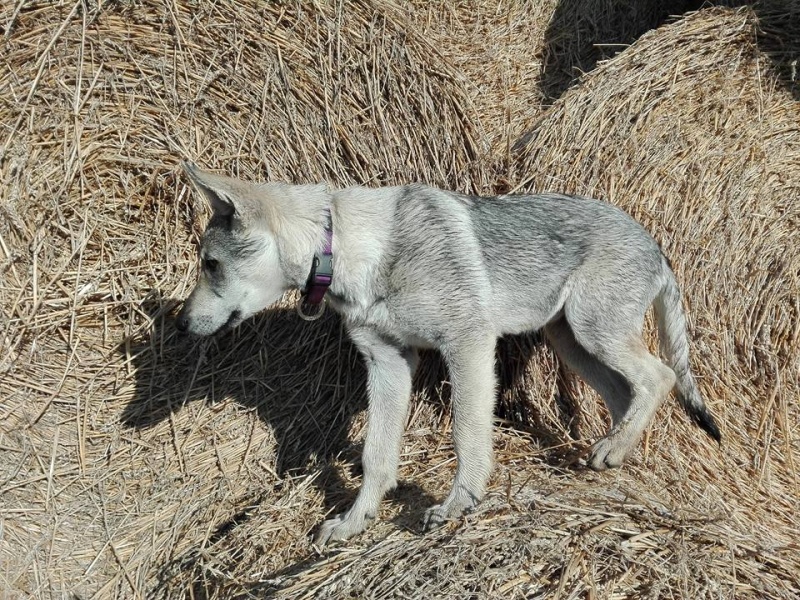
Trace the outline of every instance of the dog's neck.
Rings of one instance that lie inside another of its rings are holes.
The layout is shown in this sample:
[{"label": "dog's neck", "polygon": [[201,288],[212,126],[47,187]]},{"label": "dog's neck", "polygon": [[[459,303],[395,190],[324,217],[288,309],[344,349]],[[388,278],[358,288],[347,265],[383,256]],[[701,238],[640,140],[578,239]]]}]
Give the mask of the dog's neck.
[{"label": "dog's neck", "polygon": [[395,211],[396,192],[389,188],[376,190],[359,187],[350,187],[331,193],[332,238],[332,251],[334,266],[333,279],[327,296],[336,310],[352,305],[373,304],[376,295],[384,294],[379,271],[386,267],[387,256],[391,255],[394,236],[392,215]]},{"label": "dog's neck", "polygon": [[331,201],[331,196],[325,185],[292,185],[276,183],[265,184],[267,198],[263,206],[264,216],[278,246],[281,267],[289,285],[302,290],[308,281],[309,269],[315,254],[324,251],[326,243],[326,225],[329,220]]}]

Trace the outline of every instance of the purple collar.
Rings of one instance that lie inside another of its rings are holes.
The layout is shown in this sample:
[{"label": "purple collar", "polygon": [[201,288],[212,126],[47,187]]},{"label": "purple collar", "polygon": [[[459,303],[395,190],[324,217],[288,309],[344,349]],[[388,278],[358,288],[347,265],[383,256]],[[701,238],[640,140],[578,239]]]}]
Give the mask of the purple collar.
[{"label": "purple collar", "polygon": [[306,286],[301,295],[301,299],[297,306],[297,310],[301,317],[307,320],[315,320],[321,316],[324,311],[324,304],[312,313],[304,312],[306,304],[317,308],[323,301],[326,293],[332,281],[333,272],[332,249],[332,223],[330,210],[326,209],[325,241],[322,252],[315,253]]}]

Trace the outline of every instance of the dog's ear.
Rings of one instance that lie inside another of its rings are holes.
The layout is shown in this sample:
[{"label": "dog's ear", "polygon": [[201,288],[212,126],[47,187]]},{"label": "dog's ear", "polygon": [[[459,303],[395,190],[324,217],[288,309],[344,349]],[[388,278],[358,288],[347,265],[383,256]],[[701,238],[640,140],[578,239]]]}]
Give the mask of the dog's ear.
[{"label": "dog's ear", "polygon": [[235,187],[242,184],[231,178],[201,170],[193,163],[183,160],[181,166],[194,187],[207,199],[214,213],[227,217],[241,212],[241,207],[237,207],[239,195]]}]

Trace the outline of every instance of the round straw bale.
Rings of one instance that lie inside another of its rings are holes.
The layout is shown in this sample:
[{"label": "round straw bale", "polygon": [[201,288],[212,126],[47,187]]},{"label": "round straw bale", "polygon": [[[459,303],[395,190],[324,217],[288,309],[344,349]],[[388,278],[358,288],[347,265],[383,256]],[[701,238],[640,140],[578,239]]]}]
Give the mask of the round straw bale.
[{"label": "round straw bale", "polygon": [[[2,531],[13,542],[1,569],[19,595],[36,593],[27,573],[45,572],[43,588],[58,594],[143,596],[172,558],[181,573],[201,540],[226,539],[213,533],[277,483],[288,492],[293,471],[302,466],[303,490],[320,475],[312,469],[316,460],[332,458],[348,444],[348,428],[363,408],[363,371],[336,320],[330,319],[311,329],[283,311],[211,346],[207,363],[201,345],[177,341],[166,317],[194,282],[195,241],[207,210],[177,175],[177,162],[187,157],[207,167],[250,179],[378,185],[420,180],[473,191],[489,180],[480,167],[483,139],[459,73],[407,25],[401,9],[361,2],[312,3],[153,1],[139,2],[2,3],[0,7],[0,278],[0,415],[2,447],[12,457],[0,467],[3,502],[16,516]],[[279,511],[281,525],[269,535],[268,566],[282,568],[294,551],[289,539],[321,518],[320,487],[311,486],[300,507]],[[230,462],[240,465],[242,479],[230,480]]]},{"label": "round straw bale", "polygon": [[[669,427],[668,440],[655,427],[650,443],[659,456],[654,461],[674,469],[676,459],[692,466],[683,475],[704,478],[712,472],[731,510],[741,507],[772,536],[780,536],[797,501],[800,415],[800,305],[797,298],[800,287],[800,106],[792,94],[792,82],[780,78],[771,58],[760,50],[759,18],[767,22],[775,14],[742,9],[714,8],[691,14],[675,23],[647,33],[631,47],[600,66],[561,98],[518,144],[519,190],[555,189],[603,198],[626,209],[644,224],[660,242],[681,283],[691,323],[693,362],[704,397],[723,427],[723,446],[719,449],[702,440],[692,427]],[[800,34],[800,21],[784,27],[789,39]],[[676,439],[685,449],[682,459],[670,448]],[[675,404],[660,413],[669,419]]]}]

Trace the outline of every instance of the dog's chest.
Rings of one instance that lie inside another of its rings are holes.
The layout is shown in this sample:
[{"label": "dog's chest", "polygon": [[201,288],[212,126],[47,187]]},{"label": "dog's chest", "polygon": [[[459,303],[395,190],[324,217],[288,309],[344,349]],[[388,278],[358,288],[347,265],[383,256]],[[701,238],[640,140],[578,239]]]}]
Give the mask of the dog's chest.
[{"label": "dog's chest", "polygon": [[403,346],[418,348],[434,348],[438,346],[435,334],[424,327],[421,320],[412,318],[410,314],[400,315],[391,302],[384,299],[378,299],[369,305],[331,301],[333,307],[341,314],[348,329],[367,328]]}]

